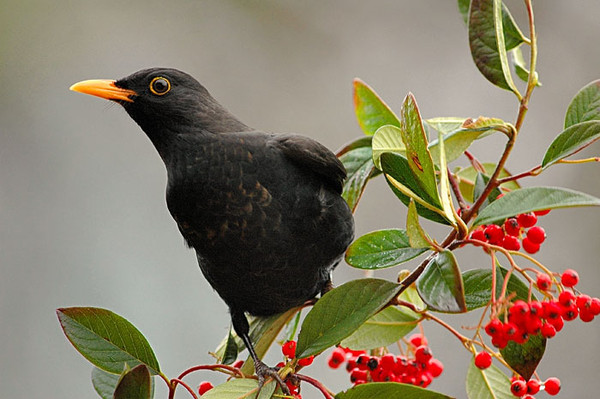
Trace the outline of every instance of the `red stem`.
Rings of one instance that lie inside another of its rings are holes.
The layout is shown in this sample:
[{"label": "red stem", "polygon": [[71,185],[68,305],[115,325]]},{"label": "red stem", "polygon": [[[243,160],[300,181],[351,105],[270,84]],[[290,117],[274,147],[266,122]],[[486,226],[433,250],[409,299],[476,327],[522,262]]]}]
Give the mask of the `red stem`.
[{"label": "red stem", "polygon": [[329,390],[319,381],[313,378],[306,375],[298,374],[294,374],[293,376],[298,379],[305,382],[309,383],[321,391],[325,398],[330,399],[334,399],[334,396],[332,396]]}]

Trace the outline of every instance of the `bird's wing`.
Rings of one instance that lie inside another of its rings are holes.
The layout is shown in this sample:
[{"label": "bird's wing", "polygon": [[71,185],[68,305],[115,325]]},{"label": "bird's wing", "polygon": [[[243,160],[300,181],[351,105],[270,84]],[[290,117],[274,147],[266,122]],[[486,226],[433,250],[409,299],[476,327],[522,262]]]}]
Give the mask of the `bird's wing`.
[{"label": "bird's wing", "polygon": [[281,150],[286,157],[296,164],[308,169],[325,179],[337,192],[341,194],[343,187],[343,183],[346,176],[346,171],[340,160],[328,149],[316,141],[304,136],[291,135],[277,135],[273,137],[272,143]]}]

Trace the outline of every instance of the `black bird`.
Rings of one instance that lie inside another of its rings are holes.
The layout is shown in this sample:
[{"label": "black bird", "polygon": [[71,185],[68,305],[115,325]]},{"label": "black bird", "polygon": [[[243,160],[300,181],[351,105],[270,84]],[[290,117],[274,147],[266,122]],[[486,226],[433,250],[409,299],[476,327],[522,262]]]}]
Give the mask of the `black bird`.
[{"label": "black bird", "polygon": [[331,151],[312,139],[292,134],[269,134],[248,127],[217,102],[202,85],[189,75],[175,69],[153,68],[139,71],[119,80],[88,80],[72,85],[71,90],[93,95],[119,103],[147,135],[164,161],[168,177],[166,193],[167,206],[187,244],[195,249],[200,267],[205,277],[229,307],[233,326],[251,354],[261,387],[266,376],[273,376],[286,389],[275,369],[267,367],[256,355],[249,337],[249,327],[245,313],[260,316],[267,316],[283,312],[314,298],[331,287],[330,275],[353,238],[354,224],[351,212],[341,195],[346,172],[342,164]]}]

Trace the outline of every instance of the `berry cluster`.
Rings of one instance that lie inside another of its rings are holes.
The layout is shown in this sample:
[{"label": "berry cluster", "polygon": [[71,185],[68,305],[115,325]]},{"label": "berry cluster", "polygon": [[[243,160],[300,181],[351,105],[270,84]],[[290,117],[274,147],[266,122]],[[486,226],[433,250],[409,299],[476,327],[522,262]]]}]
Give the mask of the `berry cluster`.
[{"label": "berry cluster", "polygon": [[531,254],[538,252],[542,243],[546,240],[545,230],[541,227],[536,225],[538,217],[547,214],[550,210],[544,210],[522,214],[506,219],[502,226],[494,224],[480,226],[471,233],[470,238],[490,243],[490,244],[500,246],[508,250],[512,250],[517,251],[521,249],[521,244],[525,251]]},{"label": "berry cluster", "polygon": [[511,379],[511,386],[510,388],[513,395],[517,397],[521,397],[525,399],[534,399],[534,395],[541,391],[545,391],[549,395],[554,396],[559,393],[561,386],[559,378],[554,377],[548,378],[543,384],[540,380],[534,379],[530,379],[529,381],[525,381],[522,377],[518,376]]},{"label": "berry cluster", "polygon": [[443,365],[439,360],[434,358],[425,338],[422,334],[414,334],[409,339],[408,356],[399,356],[389,353],[379,356],[372,356],[363,351],[353,351],[346,348],[338,347],[333,351],[328,359],[328,366],[336,370],[345,362],[347,362],[346,369],[350,374],[350,379],[353,384],[357,385],[368,382],[399,382],[426,387],[443,372]]},{"label": "berry cluster", "polygon": [[[521,344],[525,343],[530,335],[540,334],[546,338],[550,338],[563,328],[565,321],[572,321],[578,317],[585,322],[591,322],[600,312],[600,299],[590,297],[584,294],[575,295],[572,291],[563,290],[558,297],[550,300],[526,302],[522,300],[518,300],[511,304],[507,311],[506,323],[494,317],[485,327],[485,331],[491,337],[493,346],[503,349],[511,341]],[[574,287],[579,280],[577,273],[570,269],[561,274],[561,283],[563,287],[570,288]],[[536,284],[543,291],[547,291],[551,286],[552,281],[549,275],[539,274]]]},{"label": "berry cluster", "polygon": [[[291,360],[296,359],[296,349],[297,343],[293,340],[289,340],[282,344],[282,353],[286,358],[287,360]],[[290,392],[295,399],[303,399],[299,391],[300,387],[298,381],[294,381],[291,379],[287,379],[285,382]],[[297,359],[297,365],[301,367],[309,366],[314,360],[314,356],[309,356],[309,357]],[[285,362],[280,362],[275,366],[280,368],[285,366]]]}]

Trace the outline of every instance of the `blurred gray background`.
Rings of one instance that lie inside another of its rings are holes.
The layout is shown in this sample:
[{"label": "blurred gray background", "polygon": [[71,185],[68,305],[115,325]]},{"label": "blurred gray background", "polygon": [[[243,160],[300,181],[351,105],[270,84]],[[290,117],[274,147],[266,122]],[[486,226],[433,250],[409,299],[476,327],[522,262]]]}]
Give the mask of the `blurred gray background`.
[{"label": "blurred gray background", "polygon": [[[408,90],[414,93],[424,116],[494,116],[513,122],[517,108],[515,97],[482,79],[470,58],[465,27],[453,0],[407,1],[233,1],[64,1],[4,0],[0,14],[0,121],[0,398],[94,398],[89,365],[67,342],[54,315],[57,307],[88,305],[108,308],[132,321],[148,337],[166,374],[173,377],[191,365],[212,362],[206,351],[213,350],[228,329],[229,317],[225,306],[201,276],[193,252],[186,249],[164,203],[165,170],[149,140],[118,106],[68,91],[70,84],[88,78],[118,78],[148,66],[169,66],[187,71],[202,81],[218,100],[251,126],[273,132],[295,132],[311,136],[334,150],[361,134],[352,108],[351,81],[358,76],[371,85],[397,111]],[[535,92],[522,134],[507,167],[517,173],[539,163],[548,144],[561,130],[566,106],[579,88],[600,76],[600,53],[598,49],[600,2],[536,1],[541,87]],[[582,275],[581,290],[598,296],[600,277],[597,261],[600,209],[557,210],[540,220],[549,237],[538,257],[557,272],[573,266]],[[600,322],[588,324],[572,322],[549,345],[540,371],[542,378],[557,375],[563,380],[563,398],[597,398],[599,389]],[[446,371],[430,388],[463,398],[468,355],[451,335],[428,322],[425,326],[434,354],[446,364]],[[384,227],[404,226],[404,210],[380,179],[369,186],[356,215],[358,235]],[[522,180],[523,185],[560,185],[599,196],[598,165],[552,167],[537,179]],[[350,386],[346,372],[327,370],[324,355],[307,371],[336,392]],[[482,161],[494,161],[505,142],[498,136],[476,144],[474,151]],[[479,251],[463,250],[456,253],[463,269],[489,266]],[[335,273],[336,284],[362,275],[357,271],[341,264]],[[513,13],[526,31],[522,1],[508,1]],[[208,378],[217,383],[223,379],[208,372],[190,378],[191,385]],[[473,318],[450,318],[456,326],[473,323]],[[439,240],[446,231],[426,223]],[[164,383],[157,381],[157,397],[165,397]],[[308,386],[303,393],[304,398],[320,397]],[[597,144],[583,154],[598,155]],[[381,274],[393,278],[399,268]],[[278,361],[278,350],[273,350],[269,359]]]}]

